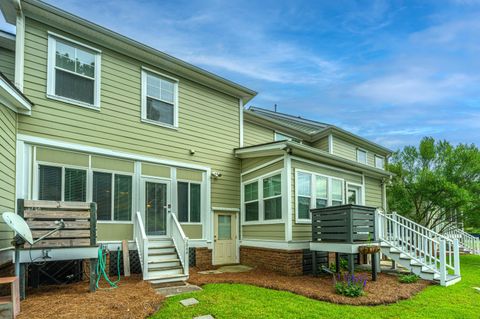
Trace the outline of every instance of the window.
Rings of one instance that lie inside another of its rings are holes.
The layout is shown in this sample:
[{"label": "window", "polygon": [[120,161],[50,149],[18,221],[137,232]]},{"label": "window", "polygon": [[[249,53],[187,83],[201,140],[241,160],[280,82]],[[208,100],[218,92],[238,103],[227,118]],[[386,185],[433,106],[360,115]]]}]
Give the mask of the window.
[{"label": "window", "polygon": [[367,152],[365,150],[357,149],[357,162],[364,164],[367,164]]},{"label": "window", "polygon": [[178,108],[177,102],[178,90],[178,81],[152,72],[148,72],[144,70],[142,73],[142,119],[147,122],[174,127],[178,126],[177,120]]},{"label": "window", "polygon": [[99,107],[100,77],[100,53],[98,50],[85,46],[74,41],[70,41],[50,34],[49,39],[48,81],[47,88],[47,92],[48,96],[61,99],[65,101],[91,107]]},{"label": "window", "polygon": [[283,133],[275,132],[275,141],[293,141],[298,143],[302,143],[302,140]]},{"label": "window", "polygon": [[343,203],[343,181],[338,179],[332,179],[332,183],[331,181],[332,187],[332,206],[336,206],[344,204]]},{"label": "window", "polygon": [[307,173],[299,172],[297,180],[298,194],[298,219],[310,219],[311,194],[311,179],[312,175]]},{"label": "window", "polygon": [[259,221],[259,208],[258,180],[256,182],[244,185],[244,190],[245,212],[245,221]]},{"label": "window", "polygon": [[178,204],[178,218],[179,222],[186,223],[199,223],[201,220],[201,185],[196,183],[184,182],[177,182]]},{"label": "window", "polygon": [[385,158],[377,155],[375,155],[375,166],[376,168],[385,169]]},{"label": "window", "polygon": [[132,176],[113,173],[99,172],[93,172],[93,178],[92,201],[97,203],[97,220],[131,221],[132,201]]},{"label": "window", "polygon": [[360,205],[362,202],[361,194],[362,190],[362,187],[360,186],[348,184],[347,191],[347,203],[350,204],[355,204]]},{"label": "window", "polygon": [[282,187],[281,182],[282,176],[280,173],[275,175],[260,178],[255,181],[247,183],[243,185],[244,217],[245,222],[259,222],[277,220],[282,218]]},{"label": "window", "polygon": [[279,174],[274,176],[263,179],[263,188],[264,210],[264,219],[267,220],[277,219],[281,219],[282,215],[282,209],[281,186],[281,175]]},{"label": "window", "polygon": [[342,205],[344,202],[344,181],[340,179],[298,170],[296,172],[296,215],[297,221],[303,222],[311,220],[310,208],[323,208],[323,207]]},{"label": "window", "polygon": [[77,201],[86,202],[86,170],[44,165],[39,165],[39,178],[38,199],[43,200],[66,201]]},{"label": "window", "polygon": [[327,207],[328,205],[328,178],[323,176],[316,176],[316,208],[320,208]]}]

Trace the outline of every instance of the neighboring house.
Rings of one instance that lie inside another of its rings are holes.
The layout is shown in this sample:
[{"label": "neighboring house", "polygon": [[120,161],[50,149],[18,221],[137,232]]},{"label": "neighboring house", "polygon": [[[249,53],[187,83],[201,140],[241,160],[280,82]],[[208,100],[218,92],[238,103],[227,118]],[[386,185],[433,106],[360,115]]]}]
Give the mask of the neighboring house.
[{"label": "neighboring house", "polygon": [[[0,33],[1,100],[0,211],[15,210],[15,198],[63,201],[92,201],[97,203],[97,241],[115,248],[123,240],[128,240],[132,249],[138,249],[148,279],[175,280],[188,274],[187,253],[181,241],[183,231],[188,240],[192,264],[202,267],[240,262],[266,266],[291,274],[301,274],[303,249],[308,249],[311,237],[310,208],[351,203],[386,208],[385,184],[391,174],[384,169],[390,150],[334,126],[253,107],[245,111],[243,106],[255,96],[256,92],[47,4],[37,1],[6,0],[0,3],[6,21],[16,26],[16,36]],[[0,244],[4,252],[10,252],[9,242],[11,235],[4,226]],[[143,227],[149,243],[144,251]]]}]

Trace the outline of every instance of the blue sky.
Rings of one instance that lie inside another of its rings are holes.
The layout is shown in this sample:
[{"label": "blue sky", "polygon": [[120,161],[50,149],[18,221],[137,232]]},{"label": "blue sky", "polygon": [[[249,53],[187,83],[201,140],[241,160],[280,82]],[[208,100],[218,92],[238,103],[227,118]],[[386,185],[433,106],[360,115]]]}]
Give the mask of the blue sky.
[{"label": "blue sky", "polygon": [[[258,91],[258,95],[250,104],[271,109],[277,103],[279,111],[334,124],[393,149],[409,144],[416,144],[420,138],[426,135],[458,142],[480,144],[480,0],[404,1],[236,1],[200,0],[196,1],[74,0],[49,0],[47,2]],[[1,23],[0,28],[10,28]]]}]

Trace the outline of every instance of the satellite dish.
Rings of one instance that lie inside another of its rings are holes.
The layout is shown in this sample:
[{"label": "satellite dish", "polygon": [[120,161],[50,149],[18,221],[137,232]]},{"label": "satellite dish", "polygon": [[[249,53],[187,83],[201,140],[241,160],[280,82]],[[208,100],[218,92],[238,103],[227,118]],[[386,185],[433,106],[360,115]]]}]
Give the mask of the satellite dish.
[{"label": "satellite dish", "polygon": [[12,212],[6,212],[2,214],[3,219],[8,226],[12,229],[21,237],[27,242],[31,245],[33,245],[33,237],[29,227],[24,219],[18,215]]}]

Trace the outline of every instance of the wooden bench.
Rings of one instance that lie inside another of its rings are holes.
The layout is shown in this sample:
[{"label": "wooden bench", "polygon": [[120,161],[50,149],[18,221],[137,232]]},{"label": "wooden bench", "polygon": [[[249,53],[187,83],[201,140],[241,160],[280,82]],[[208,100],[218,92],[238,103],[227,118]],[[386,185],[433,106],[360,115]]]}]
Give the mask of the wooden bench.
[{"label": "wooden bench", "polygon": [[18,277],[4,277],[0,279],[0,285],[11,284],[11,292],[10,296],[4,296],[0,297],[0,318],[15,318],[20,312],[20,303],[19,282]]}]

